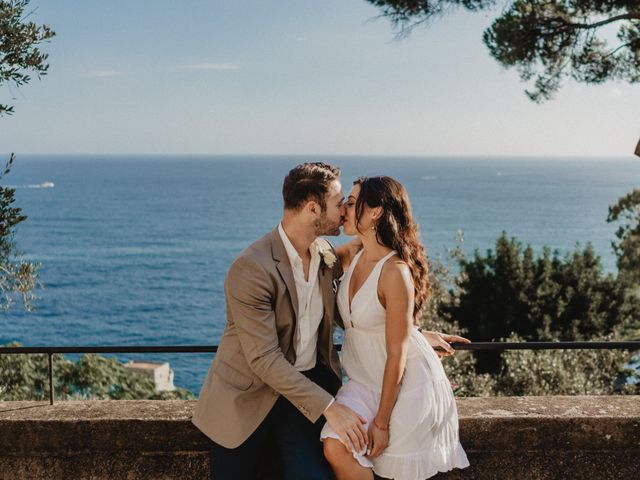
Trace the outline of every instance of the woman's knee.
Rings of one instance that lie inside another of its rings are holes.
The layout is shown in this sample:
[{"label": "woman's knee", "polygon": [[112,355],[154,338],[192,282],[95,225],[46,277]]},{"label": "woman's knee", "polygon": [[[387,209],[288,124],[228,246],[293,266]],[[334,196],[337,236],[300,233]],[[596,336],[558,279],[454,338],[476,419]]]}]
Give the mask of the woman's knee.
[{"label": "woman's knee", "polygon": [[344,460],[345,456],[350,455],[345,448],[343,444],[339,441],[335,439],[331,438],[325,438],[323,441],[323,449],[324,455],[327,461],[332,465],[338,464]]}]

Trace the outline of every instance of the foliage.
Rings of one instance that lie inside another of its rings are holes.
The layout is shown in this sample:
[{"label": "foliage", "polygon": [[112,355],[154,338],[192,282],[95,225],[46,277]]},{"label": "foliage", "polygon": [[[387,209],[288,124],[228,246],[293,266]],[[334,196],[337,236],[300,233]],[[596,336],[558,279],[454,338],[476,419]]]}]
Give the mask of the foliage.
[{"label": "foliage", "polygon": [[[18,87],[28,83],[31,79],[29,72],[35,73],[39,78],[47,73],[49,66],[46,62],[48,55],[39,50],[38,45],[51,39],[56,34],[46,25],[39,26],[32,22],[25,21],[32,13],[24,13],[30,0],[0,0],[0,87],[4,83]],[[0,116],[13,113],[13,106],[0,104]]]},{"label": "foliage", "polygon": [[[55,396],[57,400],[102,400],[106,399],[119,400],[147,399],[151,400],[194,399],[193,393],[185,389],[179,388],[171,392],[156,392],[154,382],[149,376],[129,370],[114,358],[107,358],[92,354],[85,354],[76,362],[66,360],[62,354],[53,355]],[[46,355],[30,355],[6,354],[0,356],[0,400],[44,400],[48,398],[49,387],[48,380],[48,364]],[[15,342],[5,346],[10,347],[20,347],[19,343]]]},{"label": "foliage", "polygon": [[[25,261],[21,253],[17,251],[14,241],[14,228],[28,217],[21,214],[21,209],[13,206],[15,189],[6,187],[0,186],[0,310],[6,310],[11,307],[16,296],[20,297],[26,310],[31,310],[33,306],[33,300],[36,298],[33,291],[38,284],[38,263]],[[15,157],[12,153],[4,170],[0,175],[0,180],[9,172]]]},{"label": "foliage", "polygon": [[[531,100],[538,102],[550,99],[559,88],[563,79],[569,76],[580,83],[599,84],[609,80],[620,80],[632,83],[640,83],[640,3],[636,0],[507,0],[499,16],[484,33],[483,40],[493,58],[506,68],[515,68],[524,82],[532,81],[533,88],[525,91]],[[389,18],[400,30],[400,35],[406,35],[417,25],[424,24],[457,8],[463,8],[471,12],[496,8],[496,0],[367,0],[380,9],[383,17]],[[616,46],[610,46],[607,39],[614,28],[617,41]]]},{"label": "foliage", "polygon": [[[637,371],[624,367],[629,358],[629,353],[624,350],[576,350],[559,350],[508,350],[501,353],[499,371],[491,373],[477,373],[475,356],[470,351],[459,351],[453,356],[443,360],[443,365],[456,395],[461,397],[480,396],[533,396],[556,395],[583,395],[640,394],[640,378]],[[513,334],[504,341],[519,342],[524,341],[517,334]],[[611,341],[614,337],[608,336],[593,340]]]},{"label": "foliage", "polygon": [[[465,336],[474,341],[576,340],[583,339],[608,341],[628,338],[633,326],[637,327],[639,307],[637,301],[624,296],[624,286],[608,275],[604,275],[598,259],[589,246],[583,250],[578,249],[561,259],[545,250],[541,257],[535,258],[529,246],[525,249],[514,239],[508,239],[504,233],[497,241],[496,253],[489,251],[484,258],[476,251],[474,260],[467,260],[461,250],[462,237],[459,233],[456,245],[449,253],[449,260],[454,261],[460,271],[454,275],[440,259],[431,264],[432,299],[424,312],[423,325],[430,329]],[[460,350],[454,356],[443,359],[443,365],[457,396],[595,394],[640,394],[640,379],[635,371],[623,368],[630,356],[626,350],[586,350],[509,350],[502,352],[475,352]],[[478,332],[486,332],[488,338],[478,337]]]},{"label": "foliage", "polygon": [[[623,384],[622,379],[626,378],[640,380],[635,372],[624,368],[629,356],[628,352],[623,350],[509,350],[502,353],[502,363],[500,372],[495,376],[496,380],[494,391],[496,395],[558,395],[604,395],[616,393],[633,394],[640,394],[640,383],[630,384]],[[506,341],[521,342],[522,338],[515,334],[509,337]],[[614,336],[610,335],[592,340],[610,341],[614,340]]]},{"label": "foliage", "polygon": [[614,327],[627,326],[636,322],[640,312],[640,303],[626,296],[624,287],[612,274],[604,274],[599,257],[595,255],[590,244],[581,250],[578,246],[561,260],[557,251],[552,254],[546,247],[541,256],[535,258],[531,246],[524,247],[514,238],[509,239],[504,232],[496,241],[495,252],[488,250],[485,257],[476,250],[472,260],[460,259],[461,278],[458,283],[459,289],[448,304],[443,304],[442,308],[465,328],[475,340],[484,341],[507,337],[514,331],[527,340],[583,340],[613,333]]},{"label": "foliage", "polygon": [[640,289],[640,189],[636,189],[620,198],[615,204],[609,207],[608,222],[623,222],[616,231],[617,242],[612,242],[612,247],[617,257],[617,264],[621,280],[626,283],[634,290]]},{"label": "foliage", "polygon": [[[0,0],[0,86],[4,85],[20,87],[30,81],[29,72],[35,72],[39,78],[47,73],[49,66],[46,62],[48,55],[43,53],[38,49],[38,45],[47,41],[55,35],[47,25],[40,26],[26,20],[33,12],[25,13],[30,0]],[[38,272],[39,264],[25,261],[16,248],[14,241],[14,228],[28,217],[21,214],[21,209],[13,206],[15,189],[0,186],[0,310],[6,310],[11,307],[16,296],[21,297],[24,306],[27,311],[32,309],[35,298],[33,291],[38,284]],[[4,170],[0,175],[0,180],[9,172],[16,157],[12,153]],[[0,116],[13,113],[13,107],[0,103]]]}]

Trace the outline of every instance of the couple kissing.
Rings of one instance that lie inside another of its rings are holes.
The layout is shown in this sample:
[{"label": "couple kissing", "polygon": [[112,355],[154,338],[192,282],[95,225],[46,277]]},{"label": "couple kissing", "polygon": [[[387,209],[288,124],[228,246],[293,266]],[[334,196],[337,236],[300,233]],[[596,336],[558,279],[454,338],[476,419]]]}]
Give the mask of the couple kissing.
[{"label": "couple kissing", "polygon": [[[429,297],[428,263],[404,186],[387,176],[357,178],[345,201],[338,168],[321,162],[298,164],[285,177],[282,190],[285,212],[276,228],[242,251],[230,267],[225,282],[227,324],[196,404],[192,421],[212,441],[210,455],[212,480],[257,479],[264,451],[276,451],[286,480],[371,479],[378,477],[401,480],[418,480],[470,464],[458,438],[458,419],[454,396],[439,357],[454,354],[450,342],[469,342],[465,338],[419,329],[420,314]],[[355,240],[335,249],[323,236],[339,236],[340,228]],[[333,342],[334,325],[344,330],[342,366]],[[347,379],[343,386],[342,369]]]}]

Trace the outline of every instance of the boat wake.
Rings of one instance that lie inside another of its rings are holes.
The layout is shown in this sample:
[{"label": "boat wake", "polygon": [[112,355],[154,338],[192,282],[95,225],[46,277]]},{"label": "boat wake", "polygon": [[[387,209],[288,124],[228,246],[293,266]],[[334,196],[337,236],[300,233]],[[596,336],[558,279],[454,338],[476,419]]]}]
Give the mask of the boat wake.
[{"label": "boat wake", "polygon": [[19,185],[7,185],[6,188],[20,189],[25,188],[35,189],[46,188],[54,188],[55,186],[56,185],[52,182],[48,181],[39,184]]}]

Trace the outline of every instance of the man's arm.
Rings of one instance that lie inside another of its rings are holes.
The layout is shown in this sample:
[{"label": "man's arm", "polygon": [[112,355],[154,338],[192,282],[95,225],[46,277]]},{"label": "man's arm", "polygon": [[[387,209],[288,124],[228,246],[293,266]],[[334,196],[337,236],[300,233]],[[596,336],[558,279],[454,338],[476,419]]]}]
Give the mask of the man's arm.
[{"label": "man's arm", "polygon": [[284,396],[306,416],[313,423],[323,414],[346,446],[354,446],[360,451],[366,444],[366,431],[363,426],[367,421],[347,407],[336,403],[330,394],[299,372],[284,356],[279,344],[272,302],[272,286],[268,275],[258,263],[247,257],[241,257],[231,266],[225,283],[228,305],[237,330],[242,350],[252,371],[268,385]]},{"label": "man's arm", "polygon": [[422,330],[423,335],[427,341],[434,349],[439,358],[448,357],[453,355],[456,351],[449,344],[454,342],[463,343],[471,343],[470,339],[456,335],[451,335],[433,331],[426,330]]},{"label": "man's arm", "polygon": [[284,396],[311,421],[315,422],[323,413],[334,397],[299,372],[284,356],[279,344],[275,320],[275,313],[272,306],[272,285],[268,275],[258,263],[247,257],[241,257],[233,263],[228,273],[225,287],[229,309],[238,333],[238,337],[245,357],[252,371],[265,383]]}]

